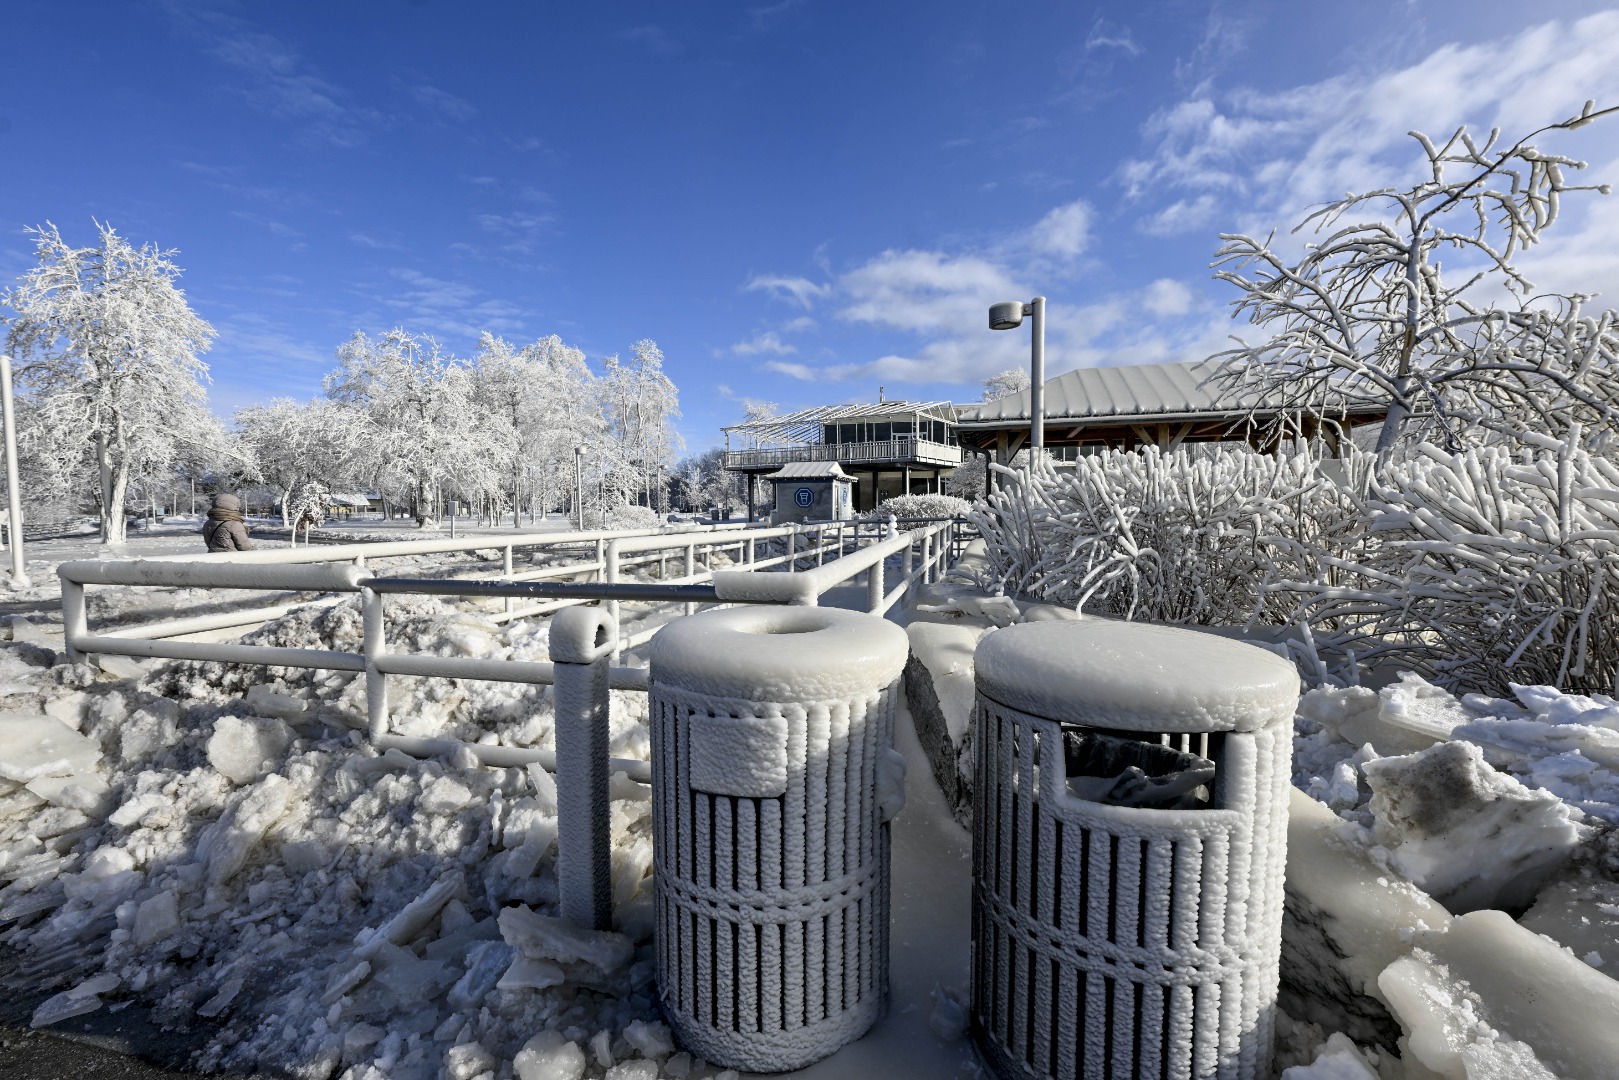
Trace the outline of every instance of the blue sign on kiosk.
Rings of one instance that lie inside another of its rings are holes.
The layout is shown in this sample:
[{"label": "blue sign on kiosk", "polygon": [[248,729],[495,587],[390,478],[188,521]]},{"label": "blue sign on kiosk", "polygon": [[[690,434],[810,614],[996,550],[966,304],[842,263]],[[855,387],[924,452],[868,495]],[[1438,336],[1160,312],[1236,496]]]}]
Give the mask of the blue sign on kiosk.
[{"label": "blue sign on kiosk", "polygon": [[795,501],[798,506],[807,508],[813,505],[814,499],[814,493],[809,487],[799,487],[795,493]]}]

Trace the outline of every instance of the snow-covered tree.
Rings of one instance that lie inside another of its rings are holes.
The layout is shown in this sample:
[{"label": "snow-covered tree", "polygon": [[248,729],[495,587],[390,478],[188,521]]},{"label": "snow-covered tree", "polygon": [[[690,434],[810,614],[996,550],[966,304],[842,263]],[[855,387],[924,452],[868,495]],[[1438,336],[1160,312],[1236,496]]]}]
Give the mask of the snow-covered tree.
[{"label": "snow-covered tree", "polygon": [[18,383],[31,400],[27,415],[40,427],[24,439],[61,457],[56,482],[91,486],[101,513],[103,543],[121,544],[125,536],[124,503],[132,478],[155,476],[174,465],[185,447],[219,441],[219,428],[205,408],[206,364],[199,358],[216,335],[211,325],[194,312],[175,283],[181,272],[171,259],[175,252],[148,245],[137,248],[107,225],[98,224],[99,243],[87,248],[71,248],[52,223],[33,230],[38,264],[0,299],[17,314],[8,320],[7,346],[20,361]]},{"label": "snow-covered tree", "polygon": [[317,481],[326,484],[340,483],[351,477],[355,456],[354,407],[327,400],[315,400],[303,405],[283,397],[263,406],[253,406],[239,411],[236,416],[241,440],[250,451],[260,478],[278,492],[283,525],[291,525],[290,503],[295,492]]},{"label": "snow-covered tree", "polygon": [[982,400],[988,401],[1027,390],[1031,384],[1031,377],[1027,370],[1016,368],[1004,370],[982,381]]},{"label": "snow-covered tree", "polygon": [[[1585,296],[1538,295],[1513,260],[1555,221],[1563,194],[1608,187],[1569,184],[1568,174],[1585,167],[1581,161],[1536,150],[1530,141],[1547,132],[1577,129],[1610,112],[1588,103],[1580,113],[1505,145],[1497,129],[1480,143],[1462,128],[1440,145],[1416,131],[1430,175],[1416,186],[1348,195],[1307,216],[1293,232],[1307,230],[1319,236],[1296,258],[1248,235],[1222,234],[1215,275],[1243,291],[1233,307],[1270,336],[1228,351],[1227,383],[1307,404],[1352,395],[1386,401],[1390,408],[1376,448],[1386,454],[1400,437],[1430,437],[1454,446],[1489,432],[1560,432],[1579,422],[1591,429],[1619,420],[1618,338],[1613,312],[1588,313]],[[1455,278],[1442,277],[1439,255],[1450,252]]]},{"label": "snow-covered tree", "polygon": [[671,422],[680,415],[677,388],[663,372],[664,354],[650,338],[634,342],[631,363],[623,364],[616,355],[605,359],[601,388],[603,408],[609,427],[611,441],[603,484],[612,499],[628,503],[640,502],[656,509],[664,478],[682,441]]},{"label": "snow-covered tree", "polygon": [[473,403],[471,377],[465,365],[443,354],[434,339],[396,328],[372,340],[359,331],[338,350],[339,368],[325,378],[326,393],[334,401],[356,408],[364,421],[355,427],[353,462],[380,492],[391,492],[407,500],[420,527],[437,527],[439,483],[456,478],[464,483],[488,463],[480,458],[472,433],[478,419]]}]

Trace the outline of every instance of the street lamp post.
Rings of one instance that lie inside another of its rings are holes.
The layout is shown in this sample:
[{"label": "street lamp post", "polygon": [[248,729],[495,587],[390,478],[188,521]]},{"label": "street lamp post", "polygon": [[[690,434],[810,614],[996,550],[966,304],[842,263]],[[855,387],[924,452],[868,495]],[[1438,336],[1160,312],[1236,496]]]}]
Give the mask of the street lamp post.
[{"label": "street lamp post", "polygon": [[585,527],[584,523],[582,489],[582,462],[584,451],[582,447],[575,446],[574,450],[576,465],[575,501],[577,524],[578,529],[583,531]]},{"label": "street lamp post", "polygon": [[993,331],[1014,329],[1021,325],[1024,315],[1031,318],[1031,357],[1030,440],[1031,454],[1044,446],[1044,411],[1043,398],[1044,366],[1045,297],[1036,295],[1029,303],[1003,302],[991,305],[989,309],[989,326]]},{"label": "street lamp post", "polygon": [[0,408],[3,412],[3,429],[7,484],[11,557],[11,584],[13,588],[28,588],[31,584],[25,570],[15,427],[15,413],[12,382],[12,357],[8,354],[0,352]]}]

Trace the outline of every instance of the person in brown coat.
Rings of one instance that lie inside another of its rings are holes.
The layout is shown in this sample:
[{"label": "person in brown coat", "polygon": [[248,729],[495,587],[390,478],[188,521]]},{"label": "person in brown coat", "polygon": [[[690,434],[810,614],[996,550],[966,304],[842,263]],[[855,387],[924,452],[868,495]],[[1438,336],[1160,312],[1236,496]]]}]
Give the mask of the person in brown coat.
[{"label": "person in brown coat", "polygon": [[245,527],[241,501],[236,495],[221,493],[214,496],[202,530],[209,552],[253,550]]}]

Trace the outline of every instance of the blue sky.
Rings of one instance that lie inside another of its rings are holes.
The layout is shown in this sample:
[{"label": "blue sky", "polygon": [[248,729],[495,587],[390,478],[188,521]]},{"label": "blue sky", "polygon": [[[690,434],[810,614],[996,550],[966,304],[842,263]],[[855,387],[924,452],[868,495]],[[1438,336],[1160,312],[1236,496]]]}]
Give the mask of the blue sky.
[{"label": "blue sky", "polygon": [[[221,415],[273,396],[312,397],[345,337],[400,326],[431,334],[463,356],[486,329],[519,343],[555,332],[596,359],[654,337],[682,394],[682,429],[692,450],[715,444],[748,397],[797,406],[890,397],[975,399],[981,378],[1027,360],[1027,334],[987,331],[986,304],[1043,293],[1050,298],[1048,369],[1199,357],[1223,345],[1233,291],[1208,276],[1219,231],[1287,229],[1307,206],[1345,191],[1410,180],[1416,160],[1409,128],[1447,134],[1459,122],[1520,132],[1572,114],[1586,98],[1619,105],[1619,13],[1600,4],[1427,0],[983,4],[945,0],[861,4],[790,0],[768,3],[276,2],[10,0],[0,81],[0,279],[13,280],[33,258],[24,227],[53,220],[70,242],[89,244],[101,219],[134,241],[176,248],[191,304],[217,327],[210,400]],[[1619,199],[1574,199],[1533,260],[1538,284],[1619,297]],[[1596,179],[1619,180],[1619,121],[1608,120],[1544,145],[1590,159]]]}]

